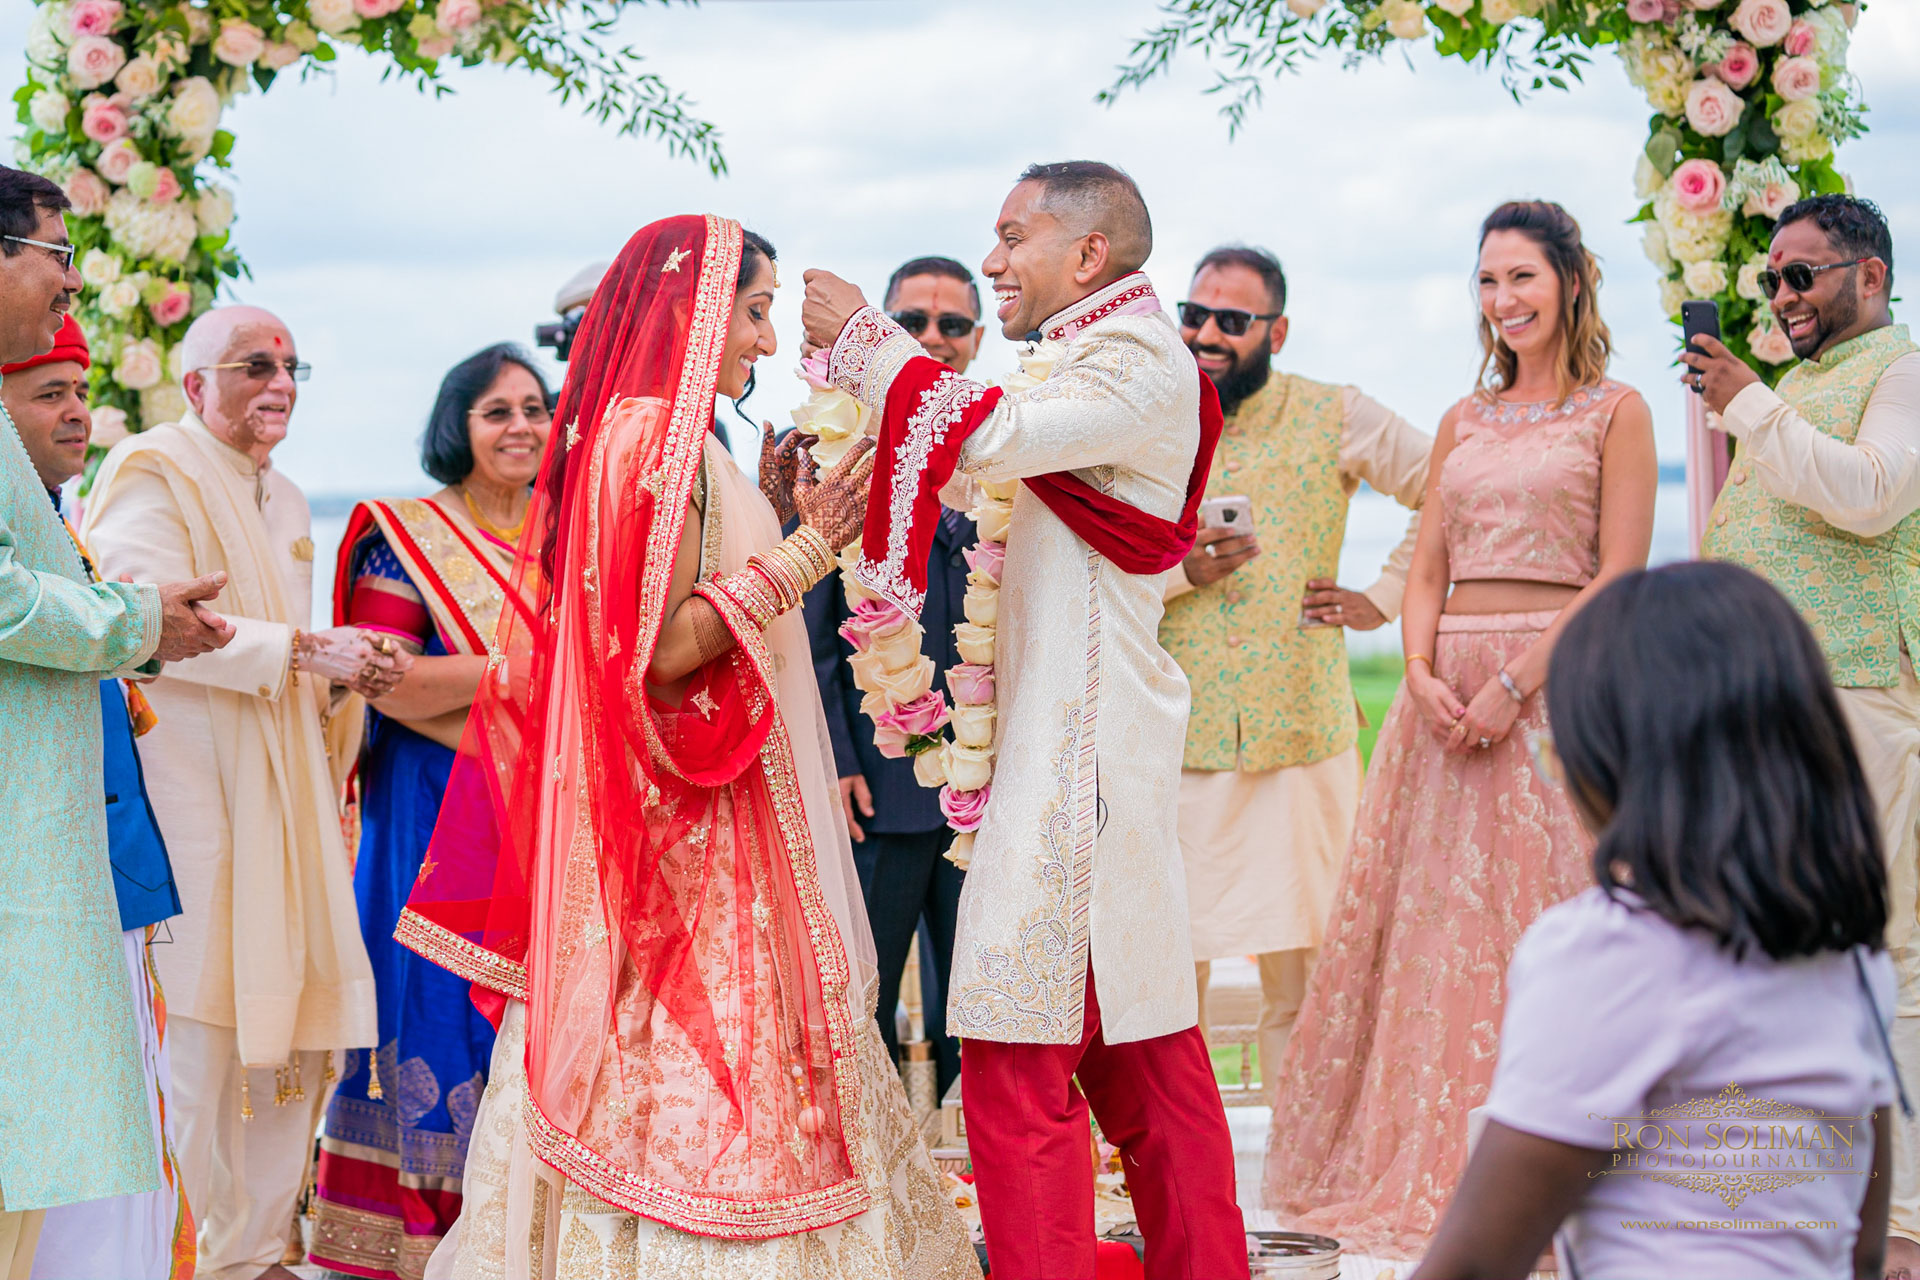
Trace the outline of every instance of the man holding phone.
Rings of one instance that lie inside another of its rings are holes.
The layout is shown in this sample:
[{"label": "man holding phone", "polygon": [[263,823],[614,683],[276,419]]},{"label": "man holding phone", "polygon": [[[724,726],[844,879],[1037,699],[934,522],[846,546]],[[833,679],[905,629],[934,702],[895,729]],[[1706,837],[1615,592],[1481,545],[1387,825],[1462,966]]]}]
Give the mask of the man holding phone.
[{"label": "man holding phone", "polygon": [[[1327,917],[1357,812],[1360,788],[1356,706],[1348,675],[1344,628],[1371,631],[1397,615],[1418,527],[1433,439],[1358,391],[1272,370],[1288,333],[1285,272],[1263,249],[1222,246],[1202,258],[1179,316],[1183,339],[1219,393],[1226,416],[1194,551],[1169,576],[1161,642],[1186,672],[1193,690],[1177,821],[1187,875],[1203,1020],[1211,959],[1258,955],[1263,1002],[1258,1046],[1263,1086],[1270,1097]],[[1376,583],[1360,592],[1335,581],[1350,499],[1362,480],[1416,513]]]},{"label": "man holding phone", "polygon": [[[1761,284],[1800,362],[1772,390],[1716,337],[1698,336],[1684,377],[1740,445],[1703,537],[1701,555],[1741,563],[1768,578],[1802,611],[1823,646],[1881,815],[1889,860],[1888,948],[1902,978],[1893,1045],[1909,1093],[1920,1095],[1920,700],[1912,655],[1920,644],[1920,349],[1890,315],[1893,251],[1889,226],[1873,202],[1842,195],[1822,195],[1789,206],[1776,223]],[[1887,1274],[1920,1267],[1920,1121],[1896,1115]]]}]

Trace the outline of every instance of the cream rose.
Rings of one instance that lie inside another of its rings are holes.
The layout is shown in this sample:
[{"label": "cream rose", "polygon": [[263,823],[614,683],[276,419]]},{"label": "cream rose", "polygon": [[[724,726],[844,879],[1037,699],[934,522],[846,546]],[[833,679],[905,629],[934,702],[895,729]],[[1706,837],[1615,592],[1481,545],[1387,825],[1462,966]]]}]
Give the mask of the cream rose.
[{"label": "cream rose", "polygon": [[149,426],[180,421],[186,414],[189,406],[182,389],[177,383],[168,381],[158,384],[140,393],[140,402],[142,422]]},{"label": "cream rose", "polygon": [[1744,299],[1758,303],[1765,303],[1769,301],[1760,284],[1759,277],[1761,272],[1766,269],[1766,258],[1761,255],[1755,255],[1740,267],[1736,278],[1735,289],[1736,295]]},{"label": "cream rose", "polygon": [[1821,113],[1819,102],[1813,99],[1806,99],[1785,104],[1772,115],[1772,123],[1778,136],[1784,140],[1802,139],[1814,136],[1819,128]]},{"label": "cream rose", "polygon": [[915,778],[919,785],[930,789],[944,786],[948,781],[945,769],[946,748],[943,747],[923,752],[913,756],[913,767]]},{"label": "cream rose", "polygon": [[1742,213],[1775,221],[1785,209],[1800,198],[1800,190],[1797,184],[1790,180],[1770,182],[1758,187],[1749,194],[1742,207]]},{"label": "cream rose", "polygon": [[1495,26],[1503,25],[1522,16],[1521,10],[1515,0],[1480,0],[1481,15],[1484,20]]},{"label": "cream rose", "polygon": [[975,483],[983,496],[994,501],[1011,503],[1021,483],[1017,480],[998,480],[976,479]]},{"label": "cream rose", "polygon": [[1718,79],[1702,78],[1694,82],[1686,94],[1685,114],[1689,124],[1698,132],[1709,137],[1721,137],[1732,131],[1744,112],[1745,104],[1741,96]]},{"label": "cream rose", "polygon": [[905,626],[885,635],[874,636],[869,640],[868,650],[884,670],[895,671],[910,667],[922,658],[922,630],[916,626]]},{"label": "cream rose", "polygon": [[1474,0],[1434,0],[1439,8],[1456,17],[1464,17],[1472,8]]},{"label": "cream rose", "polygon": [[994,740],[996,713],[995,708],[989,705],[964,705],[954,707],[950,714],[950,723],[954,732],[956,741],[965,746],[980,747],[991,747]]},{"label": "cream rose", "polygon": [[1664,272],[1670,269],[1673,265],[1664,229],[1658,221],[1647,224],[1642,239],[1642,246],[1644,254],[1651,263]]},{"label": "cream rose", "polygon": [[1301,18],[1309,18],[1320,11],[1326,4],[1327,0],[1287,0],[1287,7],[1294,16]]},{"label": "cream rose", "polygon": [[1687,264],[1683,271],[1682,281],[1692,298],[1711,299],[1724,292],[1727,286],[1727,271],[1724,263],[1719,261],[1701,261]]},{"label": "cream rose", "polygon": [[1776,62],[1770,78],[1771,85],[1784,101],[1790,103],[1815,97],[1820,91],[1822,75],[1818,61],[1810,57],[1788,57]]},{"label": "cream rose", "polygon": [[[964,872],[970,868],[975,841],[975,832],[963,832],[956,834],[943,857],[958,869]],[[971,1199],[957,1197],[955,1201],[956,1205],[971,1204]],[[964,1187],[964,1183],[955,1185]]]},{"label": "cream rose", "polygon": [[358,25],[360,19],[354,8],[353,0],[308,0],[308,13],[310,21],[319,31],[335,35],[341,34]]},{"label": "cream rose", "polygon": [[1830,138],[1816,133],[1802,137],[1782,139],[1779,156],[1785,163],[1798,165],[1811,161],[1829,158],[1833,152],[1833,144]]},{"label": "cream rose", "polygon": [[963,662],[991,666],[995,660],[995,628],[968,622],[954,626],[956,647]]},{"label": "cream rose", "polygon": [[1424,10],[1417,0],[1389,0],[1380,10],[1386,14],[1385,27],[1394,37],[1404,40],[1415,40],[1423,38],[1429,31]]},{"label": "cream rose", "polygon": [[89,438],[89,445],[109,450],[129,436],[126,412],[116,407],[105,404],[91,409],[92,425]]},{"label": "cream rose", "polygon": [[973,584],[967,587],[963,603],[963,614],[969,622],[984,626],[996,625],[999,590],[998,586]]},{"label": "cream rose", "polygon": [[33,123],[44,132],[54,134],[65,134],[67,127],[67,118],[70,111],[70,103],[66,97],[51,90],[42,90],[33,96],[29,104],[29,116]]},{"label": "cream rose", "polygon": [[[890,706],[898,706],[911,702],[927,693],[932,687],[934,668],[932,660],[924,658],[897,668],[879,668],[869,667],[866,680],[860,683],[860,687],[876,693]],[[863,655],[855,655],[849,665],[857,664]]]},{"label": "cream rose", "polygon": [[190,4],[182,3],[178,8],[185,20],[189,39],[193,44],[205,44],[212,38],[214,30],[213,17],[207,10]]},{"label": "cream rose", "polygon": [[987,499],[967,514],[975,521],[980,539],[996,542],[1006,542],[1012,507],[1011,503]]},{"label": "cream rose", "polygon": [[1650,198],[1660,189],[1664,182],[1658,169],[1643,151],[1636,161],[1634,173],[1635,192],[1638,197],[1644,199]]},{"label": "cream rose", "polygon": [[166,125],[174,136],[186,141],[208,141],[217,129],[221,114],[221,104],[218,92],[206,77],[195,76],[184,79],[176,85],[174,98],[167,110]]},{"label": "cream rose", "polygon": [[116,77],[115,85],[132,103],[143,101],[157,91],[160,85],[160,70],[153,58],[144,53],[129,60]]},{"label": "cream rose", "polygon": [[972,746],[956,742],[948,745],[945,751],[945,769],[949,785],[959,791],[974,791],[986,786],[991,782],[993,766],[993,753],[990,747]]},{"label": "cream rose", "polygon": [[142,198],[130,189],[124,188],[113,195],[105,212],[106,225],[110,235],[134,258],[155,258],[168,262],[182,262],[190,251],[197,236],[197,227],[192,210],[179,201],[157,205]]},{"label": "cream rose", "polygon": [[194,213],[200,233],[208,235],[218,234],[230,228],[234,215],[234,197],[230,190],[222,186],[210,184],[201,190],[194,202]]},{"label": "cream rose", "polygon": [[114,381],[131,390],[139,391],[158,385],[164,373],[164,362],[159,347],[150,339],[128,339],[120,349],[113,373]]},{"label": "cream rose", "polygon": [[75,89],[90,90],[111,82],[126,62],[125,52],[115,40],[101,36],[85,36],[76,40],[67,51],[67,69],[69,78]]},{"label": "cream rose", "polygon": [[1662,312],[1670,320],[1678,316],[1682,303],[1688,300],[1688,292],[1683,280],[1675,277],[1661,279],[1659,286]]},{"label": "cream rose", "polygon": [[270,42],[265,45],[260,61],[261,65],[275,71],[283,70],[298,61],[302,55],[302,51],[290,42]]},{"label": "cream rose", "polygon": [[1792,26],[1793,18],[1786,0],[1743,0],[1726,21],[1731,27],[1758,48],[1766,48],[1783,41]]},{"label": "cream rose", "polygon": [[141,290],[132,280],[122,279],[100,290],[97,303],[102,312],[112,317],[119,318],[129,315],[141,302]]},{"label": "cream rose", "polygon": [[796,427],[806,433],[818,437],[818,443],[810,451],[821,465],[830,466],[838,462],[866,432],[872,412],[852,396],[836,388],[814,391],[791,415]]},{"label": "cream rose", "polygon": [[83,281],[90,286],[100,288],[111,284],[122,277],[122,265],[118,257],[101,249],[91,249],[80,257],[79,268]]}]

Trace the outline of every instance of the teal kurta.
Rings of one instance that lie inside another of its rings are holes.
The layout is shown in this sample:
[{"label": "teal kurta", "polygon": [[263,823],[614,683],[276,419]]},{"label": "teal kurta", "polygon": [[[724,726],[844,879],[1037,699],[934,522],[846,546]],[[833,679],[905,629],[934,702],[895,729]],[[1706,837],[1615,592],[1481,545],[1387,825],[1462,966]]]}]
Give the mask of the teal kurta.
[{"label": "teal kurta", "polygon": [[0,409],[0,1098],[0,1207],[19,1211],[159,1189],[160,1182],[106,845],[99,680],[147,659],[159,641],[160,604],[157,587],[87,582],[85,569],[36,474],[10,418]]}]

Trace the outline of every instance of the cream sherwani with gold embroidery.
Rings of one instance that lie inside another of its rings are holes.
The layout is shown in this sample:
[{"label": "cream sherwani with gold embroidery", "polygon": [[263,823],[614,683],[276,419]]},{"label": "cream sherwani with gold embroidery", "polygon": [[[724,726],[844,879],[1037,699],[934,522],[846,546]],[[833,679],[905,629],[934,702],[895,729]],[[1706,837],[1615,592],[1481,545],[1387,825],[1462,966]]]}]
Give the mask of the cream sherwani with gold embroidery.
[{"label": "cream sherwani with gold embroidery", "polygon": [[[1164,575],[1128,575],[1095,552],[1023,485],[1014,500],[998,609],[996,761],[991,801],[976,840],[961,903],[950,987],[948,1030],[962,1037],[1013,1043],[1078,1044],[1089,964],[1096,979],[1104,1040],[1118,1044],[1175,1033],[1197,1024],[1197,1005],[1184,872],[1177,835],[1177,802],[1189,700],[1188,681],[1158,642]],[[1137,274],[1113,283],[1041,326],[1066,347],[1044,383],[1006,394],[962,446],[957,475],[1000,481],[1065,471],[1154,516],[1178,520],[1198,445],[1199,373],[1166,312],[1122,312],[1116,303],[1145,280]],[[922,348],[875,311],[850,321],[832,355],[835,382],[879,411],[893,376]],[[950,485],[948,505],[969,505]]]}]

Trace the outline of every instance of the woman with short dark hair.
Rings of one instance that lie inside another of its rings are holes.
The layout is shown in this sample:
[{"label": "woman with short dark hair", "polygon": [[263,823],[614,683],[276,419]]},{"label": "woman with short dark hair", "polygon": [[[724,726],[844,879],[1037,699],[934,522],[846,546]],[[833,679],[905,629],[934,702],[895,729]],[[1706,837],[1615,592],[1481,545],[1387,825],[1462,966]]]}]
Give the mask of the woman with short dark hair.
[{"label": "woman with short dark hair", "polygon": [[1885,1245],[1891,1162],[1887,1108],[1897,1096],[1888,1037],[1896,983],[1882,942],[1888,897],[1876,814],[1819,646],[1789,602],[1759,577],[1728,564],[1691,563],[1621,578],[1569,623],[1554,654],[1546,694],[1554,733],[1535,738],[1543,772],[1563,775],[1567,794],[1598,841],[1590,866],[1597,886],[1544,913],[1516,949],[1487,1126],[1416,1280],[1525,1275],[1557,1229],[1562,1273],[1583,1280],[1673,1275],[1700,1278],[1879,1277]]},{"label": "woman with short dark hair", "polygon": [[329,1107],[320,1157],[313,1260],[358,1275],[418,1280],[428,1256],[459,1213],[467,1139],[487,1074],[495,1032],[468,999],[467,984],[394,942],[394,929],[413,885],[433,873],[425,858],[462,730],[487,662],[498,616],[512,598],[512,561],[551,425],[552,395],[527,352],[502,342],[462,360],[445,375],[421,441],[422,468],[446,487],[426,499],[378,499],[355,506],[343,541],[335,581],[335,622],[380,634],[415,657],[392,693],[371,705],[359,771],[361,837],[354,887],[379,1001],[379,1047],[371,1054],[354,1052]]}]

